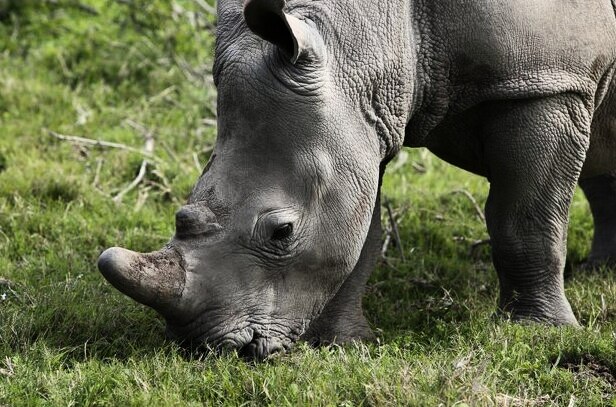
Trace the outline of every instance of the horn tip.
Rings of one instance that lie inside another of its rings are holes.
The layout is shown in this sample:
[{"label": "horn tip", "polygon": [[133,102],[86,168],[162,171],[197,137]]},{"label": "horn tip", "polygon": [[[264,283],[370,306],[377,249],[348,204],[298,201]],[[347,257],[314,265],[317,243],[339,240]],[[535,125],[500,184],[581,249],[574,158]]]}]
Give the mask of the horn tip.
[{"label": "horn tip", "polygon": [[124,269],[124,266],[127,260],[126,250],[118,247],[113,247],[106,250],[99,256],[97,264],[99,270],[108,280],[113,278]]}]

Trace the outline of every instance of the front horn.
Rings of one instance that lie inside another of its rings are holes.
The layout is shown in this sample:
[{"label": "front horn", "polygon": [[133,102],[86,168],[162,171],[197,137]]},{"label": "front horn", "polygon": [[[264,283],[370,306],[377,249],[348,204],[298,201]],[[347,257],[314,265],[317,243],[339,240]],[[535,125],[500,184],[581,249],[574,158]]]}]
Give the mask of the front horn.
[{"label": "front horn", "polygon": [[179,303],[186,281],[186,273],[182,263],[181,255],[171,248],[166,248],[160,251],[146,254],[142,254],[118,247],[114,247],[106,250],[101,254],[98,260],[98,268],[105,278],[115,287],[123,293],[137,301],[161,312],[168,311]]}]

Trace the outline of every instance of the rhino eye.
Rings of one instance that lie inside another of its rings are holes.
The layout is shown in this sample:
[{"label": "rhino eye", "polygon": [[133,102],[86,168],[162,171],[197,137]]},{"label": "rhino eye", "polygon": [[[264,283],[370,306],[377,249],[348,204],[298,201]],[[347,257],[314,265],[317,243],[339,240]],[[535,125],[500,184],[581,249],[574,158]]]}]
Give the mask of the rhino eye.
[{"label": "rhino eye", "polygon": [[293,231],[293,226],[291,223],[287,223],[277,227],[274,231],[271,238],[273,240],[278,240],[278,241],[286,239],[291,236],[291,235]]}]

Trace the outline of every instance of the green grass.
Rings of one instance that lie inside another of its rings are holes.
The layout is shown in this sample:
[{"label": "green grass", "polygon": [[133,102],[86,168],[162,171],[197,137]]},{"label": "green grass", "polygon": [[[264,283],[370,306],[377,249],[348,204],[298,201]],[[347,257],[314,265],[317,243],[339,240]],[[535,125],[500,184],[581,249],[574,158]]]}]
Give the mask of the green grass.
[{"label": "green grass", "polygon": [[[616,367],[616,287],[614,271],[585,272],[576,267],[587,254],[593,226],[587,204],[579,192],[572,207],[567,292],[583,329],[564,329],[516,325],[493,319],[498,285],[486,245],[469,254],[472,243],[488,236],[471,200],[459,190],[468,191],[482,207],[489,187],[484,180],[452,167],[421,150],[407,151],[391,166],[383,188],[400,228],[404,261],[393,243],[370,281],[364,306],[379,338],[378,343],[313,349],[302,343],[291,352],[254,366],[233,354],[189,356],[164,339],[164,323],[153,311],[135,303],[108,285],[95,268],[96,257],[106,246],[119,245],[142,251],[157,250],[173,233],[173,214],[187,196],[214,142],[215,130],[209,123],[215,113],[215,92],[208,72],[212,63],[214,17],[206,15],[197,4],[187,0],[73,1],[0,0],[0,331],[0,405],[206,405],[226,403],[232,405],[527,405],[615,405]],[[112,199],[135,178],[143,157],[126,150],[81,146],[52,138],[51,132],[111,141],[142,149],[144,132],[135,123],[154,133],[156,166],[150,166],[144,182],[116,204]]]}]

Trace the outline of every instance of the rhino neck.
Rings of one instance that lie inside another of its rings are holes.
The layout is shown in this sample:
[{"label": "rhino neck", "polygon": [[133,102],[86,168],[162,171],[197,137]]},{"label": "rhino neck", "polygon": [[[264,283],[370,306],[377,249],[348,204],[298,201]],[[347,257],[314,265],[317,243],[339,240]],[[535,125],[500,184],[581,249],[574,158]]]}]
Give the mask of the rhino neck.
[{"label": "rhino neck", "polygon": [[[375,137],[379,138],[381,161],[388,161],[403,147],[406,125],[413,112],[415,101],[420,95],[420,89],[417,85],[418,47],[415,37],[414,4],[413,0],[375,1],[362,0],[357,2],[325,2],[303,1],[289,3],[290,14],[295,10],[301,15],[308,16],[320,29],[332,55],[336,55],[331,68],[335,71],[332,76],[343,83],[338,84],[343,91],[345,100],[350,100],[361,112],[367,125],[375,130]],[[347,41],[342,40],[352,38],[353,43],[351,47]]]}]

